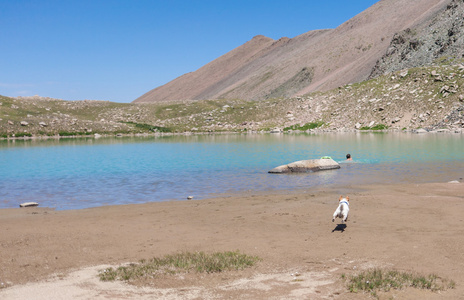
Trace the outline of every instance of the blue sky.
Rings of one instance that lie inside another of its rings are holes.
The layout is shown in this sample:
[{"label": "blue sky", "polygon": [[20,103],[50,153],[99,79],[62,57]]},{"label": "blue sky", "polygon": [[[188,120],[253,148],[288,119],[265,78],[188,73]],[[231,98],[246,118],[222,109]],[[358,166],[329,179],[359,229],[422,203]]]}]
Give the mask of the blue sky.
[{"label": "blue sky", "polygon": [[342,0],[322,1],[300,0],[163,0],[91,0],[0,0],[0,95],[15,97],[37,95],[68,100],[107,100],[117,102],[131,102],[149,90],[166,83],[185,73],[191,72],[248,41],[256,35],[263,35],[275,39],[286,36],[291,38],[311,30],[334,28],[371,6],[379,0]]}]

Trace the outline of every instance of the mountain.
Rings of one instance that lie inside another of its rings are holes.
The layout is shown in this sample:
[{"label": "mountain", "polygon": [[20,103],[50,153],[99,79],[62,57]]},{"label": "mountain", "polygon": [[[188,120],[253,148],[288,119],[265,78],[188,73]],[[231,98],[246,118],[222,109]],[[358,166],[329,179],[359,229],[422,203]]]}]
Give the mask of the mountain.
[{"label": "mountain", "polygon": [[[393,70],[404,64],[397,64],[390,69],[391,61],[398,60],[393,55],[402,54],[402,50],[393,51],[399,36],[411,33],[416,40],[421,40],[419,34],[426,34],[432,23],[444,23],[437,16],[444,16],[452,10],[452,6],[462,6],[462,0],[383,0],[334,29],[310,31],[290,39],[286,38],[275,40],[262,36],[257,36],[242,45],[193,72],[185,74],[162,86],[155,88],[138,98],[133,102],[157,102],[182,100],[227,99],[259,100],[300,95],[315,91],[325,91],[345,84],[359,82]],[[405,43],[408,48],[412,39],[408,36]],[[418,63],[425,59],[419,58]],[[441,31],[435,34],[440,35]]]},{"label": "mountain", "polygon": [[443,131],[464,133],[464,70],[464,64],[443,62],[432,66],[413,68],[383,75],[367,81],[347,85],[324,92],[316,92],[297,97],[259,101],[249,101],[237,99],[201,100],[136,104],[132,103],[114,103],[107,101],[66,101],[36,96],[12,98],[0,95],[0,140],[6,138],[75,136],[141,134],[206,133],[229,132],[243,133],[279,131],[344,132],[352,132],[360,130],[388,130],[413,132],[420,129],[427,131]]},{"label": "mountain", "polygon": [[374,78],[380,75],[403,69],[407,69],[431,64],[438,59],[464,59],[464,0],[454,0],[446,6],[446,9],[437,14],[432,20],[419,25],[414,28],[408,28],[394,35],[386,52],[377,63],[372,72],[369,78]]}]

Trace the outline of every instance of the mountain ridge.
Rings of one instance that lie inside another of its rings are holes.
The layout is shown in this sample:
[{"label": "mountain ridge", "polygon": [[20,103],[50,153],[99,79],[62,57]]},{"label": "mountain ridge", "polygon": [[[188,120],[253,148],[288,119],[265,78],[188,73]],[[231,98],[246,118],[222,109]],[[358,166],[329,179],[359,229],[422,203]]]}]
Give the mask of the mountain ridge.
[{"label": "mountain ridge", "polygon": [[258,35],[249,41],[193,72],[185,74],[164,85],[149,91],[134,101],[135,103],[186,100],[225,99],[261,100],[279,97],[290,97],[316,91],[325,91],[345,84],[357,82],[368,79],[377,63],[387,51],[395,35],[405,29],[419,27],[431,20],[456,0],[425,0],[414,2],[403,0],[382,0],[334,29],[330,29],[309,31],[291,39],[285,38],[275,40]]},{"label": "mountain ridge", "polygon": [[237,99],[207,100],[186,100],[175,102],[141,103],[114,103],[106,101],[66,101],[37,96],[12,98],[0,96],[0,139],[46,137],[115,135],[216,133],[225,132],[245,133],[294,131],[319,132],[356,132],[364,130],[381,130],[415,132],[438,132],[443,131],[464,133],[464,58],[450,63],[446,61],[429,66],[408,69],[386,74],[370,80],[344,86],[324,92],[315,92],[302,96],[290,98],[278,98],[261,101],[249,101]]},{"label": "mountain ridge", "polygon": [[431,20],[427,23],[412,29],[408,28],[395,34],[385,54],[377,62],[369,78],[374,78],[380,75],[395,71],[401,69],[412,68],[431,64],[437,59],[444,57],[464,58],[464,1],[460,0],[453,0],[447,5],[446,9],[438,14]]}]

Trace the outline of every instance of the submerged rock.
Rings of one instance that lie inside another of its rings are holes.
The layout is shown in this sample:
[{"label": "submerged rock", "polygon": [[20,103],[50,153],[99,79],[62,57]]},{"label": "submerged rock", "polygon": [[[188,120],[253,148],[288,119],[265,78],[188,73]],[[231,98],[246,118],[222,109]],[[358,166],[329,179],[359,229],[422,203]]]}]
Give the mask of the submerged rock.
[{"label": "submerged rock", "polygon": [[302,172],[319,171],[324,170],[339,169],[340,165],[331,158],[320,158],[322,159],[317,159],[297,161],[286,165],[279,166],[269,171],[269,173],[283,173]]}]

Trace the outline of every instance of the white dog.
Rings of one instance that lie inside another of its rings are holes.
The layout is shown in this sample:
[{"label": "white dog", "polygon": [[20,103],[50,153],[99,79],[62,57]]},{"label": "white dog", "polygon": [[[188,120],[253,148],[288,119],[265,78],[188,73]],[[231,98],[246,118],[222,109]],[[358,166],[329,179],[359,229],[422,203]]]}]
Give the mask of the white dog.
[{"label": "white dog", "polygon": [[333,215],[332,223],[333,221],[334,223],[335,218],[338,217],[342,219],[342,223],[347,221],[349,210],[349,199],[348,195],[347,197],[340,196],[339,200],[339,204]]}]

